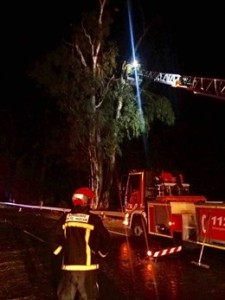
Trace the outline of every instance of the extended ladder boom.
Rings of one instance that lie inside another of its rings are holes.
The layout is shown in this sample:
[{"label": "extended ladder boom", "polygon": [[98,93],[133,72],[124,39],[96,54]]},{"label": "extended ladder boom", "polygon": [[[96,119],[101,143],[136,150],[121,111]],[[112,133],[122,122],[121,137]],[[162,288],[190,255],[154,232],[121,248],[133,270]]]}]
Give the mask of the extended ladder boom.
[{"label": "extended ladder boom", "polygon": [[225,79],[208,78],[200,77],[190,76],[175,74],[157,72],[149,71],[151,72],[142,71],[138,75],[142,77],[146,77],[156,82],[157,82],[169,85],[175,88],[183,88],[191,91],[196,94],[201,94],[201,95],[213,97],[225,100]]}]

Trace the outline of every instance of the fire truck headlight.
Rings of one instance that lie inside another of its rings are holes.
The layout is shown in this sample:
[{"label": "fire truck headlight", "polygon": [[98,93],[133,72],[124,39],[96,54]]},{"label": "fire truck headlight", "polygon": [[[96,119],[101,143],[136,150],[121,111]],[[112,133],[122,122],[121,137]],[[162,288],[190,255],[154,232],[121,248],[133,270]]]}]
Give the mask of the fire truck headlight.
[{"label": "fire truck headlight", "polygon": [[124,217],[123,224],[123,225],[127,226],[129,223],[129,213],[126,213]]}]

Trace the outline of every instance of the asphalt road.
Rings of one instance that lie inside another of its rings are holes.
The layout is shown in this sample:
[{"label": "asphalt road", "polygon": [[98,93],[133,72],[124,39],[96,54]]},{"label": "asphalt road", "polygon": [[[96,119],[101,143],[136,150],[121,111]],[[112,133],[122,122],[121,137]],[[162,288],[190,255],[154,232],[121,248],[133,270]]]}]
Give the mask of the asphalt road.
[{"label": "asphalt road", "polygon": [[[49,232],[54,225],[57,219],[46,218],[46,213],[23,209],[21,210],[11,208],[7,209],[0,208],[0,296],[0,300],[50,300],[56,300],[56,289],[58,281],[60,277],[60,271],[61,257],[52,255],[48,242]],[[100,295],[99,300],[124,299],[123,295],[109,277],[103,272],[99,271],[99,275]]]},{"label": "asphalt road", "polygon": [[[217,300],[225,299],[225,252],[221,250],[209,249],[204,249],[201,262],[209,266],[208,269],[194,265],[191,261],[198,261],[201,248],[185,249],[179,253],[154,260],[149,259],[146,255],[146,244],[144,240],[131,239],[124,236],[113,234],[111,252],[107,259],[102,261],[99,273],[100,300],[188,300],[192,299]],[[52,255],[48,243],[48,234],[56,220],[47,218],[34,211],[24,211],[0,209],[0,300],[33,300],[56,299],[55,291],[60,274],[60,259]],[[155,248],[161,246],[166,247],[159,240],[148,239],[149,246]]]}]

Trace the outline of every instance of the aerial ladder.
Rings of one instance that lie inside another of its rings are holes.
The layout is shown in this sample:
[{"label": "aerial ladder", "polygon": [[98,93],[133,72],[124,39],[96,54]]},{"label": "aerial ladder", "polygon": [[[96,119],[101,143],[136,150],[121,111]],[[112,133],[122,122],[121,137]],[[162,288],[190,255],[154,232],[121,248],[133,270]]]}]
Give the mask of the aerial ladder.
[{"label": "aerial ladder", "polygon": [[[139,84],[145,79],[164,84],[168,85],[174,88],[180,88],[185,89],[192,92],[192,93],[210,97],[213,97],[218,99],[225,100],[225,79],[210,78],[176,74],[141,70],[139,65],[130,64],[126,64],[124,69],[128,80],[130,83],[134,84],[138,83]],[[138,80],[135,80],[135,75],[137,75]]]},{"label": "aerial ladder", "polygon": [[154,81],[157,82],[169,85],[175,88],[182,88],[192,92],[195,94],[199,94],[205,96],[214,97],[220,99],[225,100],[225,79],[209,78],[192,76],[175,74],[156,72],[149,71],[151,72],[141,72],[140,76],[149,78]]}]

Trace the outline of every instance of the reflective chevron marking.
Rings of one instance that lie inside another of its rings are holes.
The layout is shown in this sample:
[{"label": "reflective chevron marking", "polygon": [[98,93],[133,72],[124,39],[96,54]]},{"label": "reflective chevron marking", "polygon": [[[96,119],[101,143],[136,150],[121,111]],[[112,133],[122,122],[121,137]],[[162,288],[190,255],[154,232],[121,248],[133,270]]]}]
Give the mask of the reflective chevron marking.
[{"label": "reflective chevron marking", "polygon": [[181,251],[182,250],[182,246],[179,246],[175,247],[164,249],[158,251],[152,252],[154,251],[148,251],[148,256],[155,258],[167,255],[173,254]]}]

